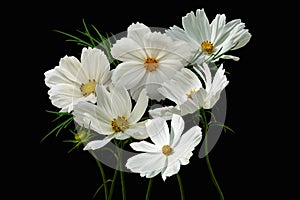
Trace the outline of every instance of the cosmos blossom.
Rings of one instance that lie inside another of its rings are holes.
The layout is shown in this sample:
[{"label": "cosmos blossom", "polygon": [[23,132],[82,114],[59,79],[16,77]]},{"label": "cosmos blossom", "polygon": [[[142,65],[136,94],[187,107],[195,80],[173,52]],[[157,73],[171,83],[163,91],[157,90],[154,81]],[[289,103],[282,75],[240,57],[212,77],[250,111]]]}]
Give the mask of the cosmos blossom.
[{"label": "cosmos blossom", "polygon": [[45,77],[45,84],[50,88],[48,92],[50,100],[54,106],[60,108],[60,112],[69,112],[73,111],[73,106],[82,101],[89,101],[95,103],[96,101],[96,96],[95,87],[97,83],[105,85],[109,84],[111,80],[111,75],[110,64],[106,56],[102,50],[95,48],[88,47],[88,48],[83,47],[81,55],[81,60],[79,61],[76,57],[72,56],[65,56],[60,59],[59,65],[54,68],[49,70],[44,73]]},{"label": "cosmos blossom", "polygon": [[97,105],[87,102],[81,102],[74,106],[74,121],[83,127],[89,128],[99,134],[106,137],[102,139],[89,141],[84,148],[84,150],[93,150],[101,148],[113,139],[124,140],[132,137],[136,139],[144,139],[148,137],[145,127],[145,121],[140,121],[148,105],[148,99],[145,90],[141,92],[133,109],[131,99],[128,92],[124,87],[118,86],[111,86],[108,91],[107,87],[97,84],[96,90],[97,94]]},{"label": "cosmos blossom", "polygon": [[[201,65],[196,65],[194,68],[195,73],[187,69],[182,70],[182,72],[177,74],[175,78],[163,84],[162,88],[159,88],[159,92],[167,98],[174,102],[177,106],[168,106],[149,110],[149,114],[153,117],[163,117],[168,120],[174,114],[178,114],[182,116],[193,113],[197,111],[201,108],[207,109],[211,109],[216,103],[219,99],[221,93],[228,84],[229,82],[225,74],[225,70],[223,68],[223,64],[220,65],[215,73],[213,78],[211,70],[205,62]],[[199,76],[204,84],[202,84],[198,78]]]},{"label": "cosmos blossom", "polygon": [[154,177],[160,173],[164,182],[168,176],[169,177],[179,172],[181,165],[187,165],[193,153],[192,152],[196,146],[200,143],[202,136],[201,128],[198,126],[191,127],[187,132],[183,133],[184,127],[184,121],[180,115],[173,114],[171,123],[171,132],[170,132],[166,121],[162,118],[157,118],[150,120],[146,123],[146,129],[152,142],[152,143],[146,141],[134,142],[130,144],[132,148],[140,153],[128,159],[126,165],[132,172],[140,173],[141,177],[145,176],[148,178]]},{"label": "cosmos blossom", "polygon": [[150,99],[160,100],[164,98],[157,90],[163,82],[170,79],[181,69],[185,66],[192,55],[188,43],[181,41],[175,41],[164,33],[158,32],[156,31],[152,32],[149,27],[141,23],[133,23],[128,28],[127,37],[123,37],[114,44],[111,49],[111,53],[114,58],[122,61],[116,68],[112,76],[112,81],[114,85],[121,85],[130,90],[130,92],[134,100],[136,100],[141,90],[145,88]]},{"label": "cosmos blossom", "polygon": [[245,29],[245,25],[240,19],[236,19],[226,22],[226,18],[225,14],[217,14],[210,24],[209,20],[205,13],[204,9],[197,9],[195,14],[193,11],[186,14],[182,19],[182,23],[183,29],[175,25],[166,30],[166,34],[177,40],[184,41],[190,44],[192,51],[194,52],[195,58],[190,61],[198,64],[208,60],[209,59],[214,62],[219,60],[219,58],[228,59],[239,60],[239,58],[231,55],[226,55],[230,51],[238,49],[244,46],[250,41],[251,35],[247,29]]}]

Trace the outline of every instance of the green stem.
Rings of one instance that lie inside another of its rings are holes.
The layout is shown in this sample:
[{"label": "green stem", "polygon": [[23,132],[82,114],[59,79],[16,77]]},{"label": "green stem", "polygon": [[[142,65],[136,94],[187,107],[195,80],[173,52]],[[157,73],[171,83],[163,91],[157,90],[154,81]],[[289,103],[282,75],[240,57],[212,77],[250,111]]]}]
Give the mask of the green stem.
[{"label": "green stem", "polygon": [[209,171],[210,175],[215,186],[217,190],[221,200],[224,200],[224,197],[220,187],[214,175],[210,162],[208,154],[206,156],[206,161]]},{"label": "green stem", "polygon": [[204,138],[205,152],[206,156],[205,157],[209,172],[212,180],[216,188],[218,193],[221,200],[224,200],[224,197],[220,187],[216,179],[213,171],[211,165],[208,154],[208,138],[207,140],[208,125],[205,113],[205,111],[202,107],[200,110],[201,111],[204,128],[204,130],[205,140]]},{"label": "green stem", "polygon": [[181,200],[182,200],[186,199],[184,197],[184,193],[183,186],[180,175],[179,174],[178,172],[177,174],[177,178],[180,190],[181,198]]},{"label": "green stem", "polygon": [[109,200],[113,199],[112,198],[113,193],[116,182],[117,177],[118,173],[118,171],[116,167],[114,174],[111,185],[108,199]]},{"label": "green stem", "polygon": [[[124,173],[122,169],[122,153],[119,151],[118,150],[119,160],[118,158],[119,162],[120,174],[121,179],[122,193],[122,199],[125,200],[126,200],[126,193],[125,182]],[[122,150],[124,148],[124,144],[122,140],[121,146]]]},{"label": "green stem", "polygon": [[97,159],[96,160],[96,161],[101,173],[103,184],[105,195],[105,200],[109,199],[108,198],[108,195],[107,197],[108,193],[107,182],[103,167],[102,166],[101,162]]},{"label": "green stem", "polygon": [[150,198],[150,193],[152,188],[153,178],[150,178],[148,184],[148,186],[145,200],[149,200]]},{"label": "green stem", "polygon": [[122,196],[123,198],[121,199],[126,200],[126,194],[125,183],[124,179],[125,180],[124,176],[124,172],[122,170],[120,171],[121,179],[122,192]]},{"label": "green stem", "polygon": [[[120,172],[120,176],[122,189],[122,199],[125,200],[126,200],[126,194],[125,183],[124,172],[122,170],[122,155],[120,150],[117,150],[117,166],[116,166],[112,182],[111,186],[108,200],[111,200],[113,195],[113,193],[115,186],[118,173],[119,172]],[[124,144],[122,140],[120,143],[119,143],[116,141],[114,141],[115,145],[118,147],[120,146],[122,148],[124,147],[125,143]],[[118,144],[120,144],[121,142],[121,145]]]}]

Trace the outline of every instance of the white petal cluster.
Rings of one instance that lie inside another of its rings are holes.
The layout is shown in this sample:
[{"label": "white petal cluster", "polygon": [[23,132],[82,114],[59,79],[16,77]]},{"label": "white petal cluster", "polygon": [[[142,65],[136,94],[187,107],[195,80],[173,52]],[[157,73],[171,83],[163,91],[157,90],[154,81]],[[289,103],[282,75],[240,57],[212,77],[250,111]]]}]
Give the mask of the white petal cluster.
[{"label": "white petal cluster", "polygon": [[153,177],[160,173],[163,180],[179,172],[181,165],[187,165],[191,156],[193,155],[192,150],[200,143],[202,136],[201,128],[198,126],[191,127],[187,132],[183,133],[184,127],[184,121],[181,116],[173,114],[171,125],[171,133],[166,122],[163,118],[156,118],[151,120],[146,123],[146,128],[152,143],[146,141],[134,142],[130,144],[133,149],[141,153],[132,157],[127,160],[126,167],[132,171],[138,173],[143,177],[145,176],[149,178]]},{"label": "white petal cluster", "polygon": [[165,32],[173,38],[180,41],[185,41],[190,44],[191,48],[195,56],[191,63],[202,63],[208,60],[215,62],[219,60],[220,58],[224,59],[228,59],[239,60],[238,57],[226,54],[230,51],[238,49],[244,46],[250,41],[251,35],[248,29],[245,29],[245,25],[240,19],[236,19],[228,22],[226,22],[226,18],[225,14],[217,14],[210,24],[209,20],[204,10],[205,9],[197,9],[195,13],[192,11],[182,18],[182,23],[183,29],[175,25]]}]

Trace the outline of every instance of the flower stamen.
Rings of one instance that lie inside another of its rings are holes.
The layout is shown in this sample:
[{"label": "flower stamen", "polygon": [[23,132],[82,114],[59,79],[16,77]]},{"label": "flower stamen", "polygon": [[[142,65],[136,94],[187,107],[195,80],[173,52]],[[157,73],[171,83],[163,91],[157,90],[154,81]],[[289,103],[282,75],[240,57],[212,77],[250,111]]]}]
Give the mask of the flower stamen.
[{"label": "flower stamen", "polygon": [[201,46],[202,50],[203,50],[208,53],[211,53],[212,52],[214,48],[213,44],[209,41],[205,41],[201,43]]},{"label": "flower stamen", "polygon": [[171,154],[172,152],[172,148],[168,145],[164,145],[162,148],[162,153],[167,156]]},{"label": "flower stamen", "polygon": [[147,71],[151,72],[156,70],[158,66],[158,60],[154,58],[147,57],[147,59],[145,59],[144,63],[144,67],[145,67]]},{"label": "flower stamen", "polygon": [[190,90],[190,91],[187,95],[186,93],[187,98],[191,98],[192,100],[192,93],[196,93],[197,91],[197,89],[194,89]]},{"label": "flower stamen", "polygon": [[84,84],[84,83],[81,84],[80,89],[83,95],[84,96],[86,97],[87,96],[91,94],[91,93],[96,94],[95,89],[97,82],[96,83],[95,79],[91,80],[88,81],[88,82]]},{"label": "flower stamen", "polygon": [[127,129],[129,128],[129,123],[126,118],[122,116],[123,117],[118,116],[117,118],[113,118],[110,122],[112,128],[116,133],[119,132],[123,132]]}]

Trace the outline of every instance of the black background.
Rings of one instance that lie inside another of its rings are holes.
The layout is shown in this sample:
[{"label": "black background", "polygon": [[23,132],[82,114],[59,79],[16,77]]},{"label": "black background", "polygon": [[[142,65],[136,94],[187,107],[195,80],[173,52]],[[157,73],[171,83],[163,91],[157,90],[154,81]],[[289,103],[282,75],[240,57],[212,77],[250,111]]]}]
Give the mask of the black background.
[{"label": "black background", "polygon": [[[252,35],[250,42],[244,47],[231,53],[241,58],[238,62],[227,60],[224,65],[230,73],[228,77],[230,82],[226,89],[227,101],[227,112],[225,124],[234,129],[235,133],[223,133],[210,155],[212,166],[225,198],[230,200],[239,199],[258,199],[267,198],[276,193],[280,193],[278,180],[279,174],[270,170],[270,163],[273,157],[279,154],[273,151],[269,145],[264,145],[267,132],[265,127],[268,109],[261,106],[270,102],[263,95],[273,93],[273,87],[265,79],[263,59],[258,59],[264,55],[263,49],[271,49],[267,31],[273,24],[272,17],[266,13],[268,9],[255,2],[245,3],[231,0],[223,1],[176,1],[141,1],[136,3],[128,1],[84,2],[77,3],[73,2],[65,5],[58,3],[19,4],[11,7],[9,16],[3,16],[2,31],[11,37],[3,48],[9,55],[10,65],[17,66],[17,71],[11,66],[13,77],[9,77],[11,82],[17,83],[14,91],[5,86],[3,94],[10,96],[14,94],[18,97],[4,104],[15,108],[14,114],[19,117],[7,117],[6,127],[10,127],[3,140],[7,140],[5,151],[4,156],[8,160],[2,164],[7,167],[2,173],[6,174],[4,181],[9,195],[14,199],[18,197],[33,199],[56,199],[85,200],[92,199],[93,194],[101,183],[101,176],[96,163],[90,154],[79,149],[70,153],[66,153],[73,145],[62,141],[70,137],[70,133],[49,136],[43,143],[39,142],[55,125],[50,121],[55,117],[44,110],[57,110],[51,104],[47,94],[48,89],[44,83],[44,72],[55,67],[58,63],[60,58],[66,55],[73,55],[79,58],[82,47],[70,42],[66,42],[67,37],[53,31],[54,29],[80,36],[76,30],[83,30],[82,18],[89,25],[95,25],[101,33],[112,33],[116,34],[126,30],[129,25],[134,22],[141,22],[150,27],[160,27],[167,28],[173,25],[181,26],[181,17],[199,8],[204,8],[210,21],[219,13],[225,14],[228,21],[239,18],[244,22]],[[202,199],[218,200],[218,195],[210,178],[204,159],[199,159],[194,155],[189,165],[181,167],[180,171],[187,200]],[[151,199],[180,199],[176,176],[168,177],[165,183],[158,175],[154,180]],[[140,178],[138,174],[125,174],[128,199],[144,199],[147,187],[147,178]],[[116,185],[115,199],[120,199],[120,185]],[[106,168],[108,178],[111,178],[112,169]],[[103,199],[102,192],[95,199]],[[12,17],[10,21],[4,19]],[[270,139],[269,144],[274,142]]]}]

